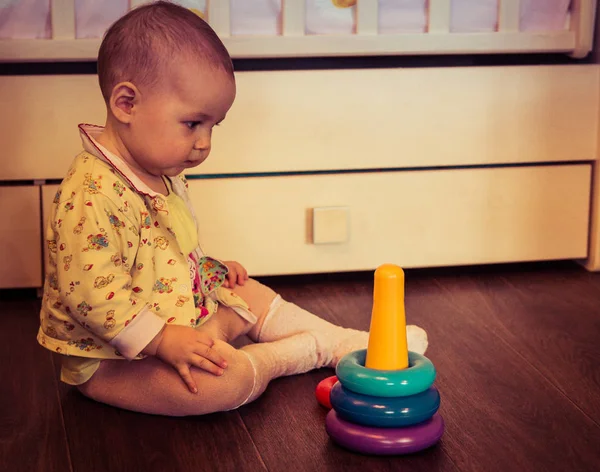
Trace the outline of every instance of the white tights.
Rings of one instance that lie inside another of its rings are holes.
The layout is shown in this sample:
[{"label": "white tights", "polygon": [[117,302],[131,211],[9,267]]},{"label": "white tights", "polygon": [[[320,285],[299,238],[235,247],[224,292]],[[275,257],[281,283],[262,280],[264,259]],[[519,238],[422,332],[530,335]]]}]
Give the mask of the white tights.
[{"label": "white tights", "polygon": [[[122,408],[146,413],[173,416],[198,415],[234,409],[259,397],[265,390],[271,380],[279,377],[299,374],[323,367],[334,367],[342,356],[351,351],[368,347],[368,333],[344,328],[332,324],[283,299],[267,288],[252,280],[244,290],[258,318],[258,324],[253,327],[229,309],[221,309],[205,326],[215,334],[215,347],[228,362],[224,375],[218,376],[193,368],[192,373],[199,389],[198,395],[190,393],[177,373],[172,367],[153,357],[131,362],[118,360],[105,360],[90,381],[78,387],[83,394],[95,400]],[[411,325],[407,329],[409,349],[423,354],[427,347],[427,334],[420,328]],[[227,342],[242,334],[247,334],[255,343],[236,349]]]}]

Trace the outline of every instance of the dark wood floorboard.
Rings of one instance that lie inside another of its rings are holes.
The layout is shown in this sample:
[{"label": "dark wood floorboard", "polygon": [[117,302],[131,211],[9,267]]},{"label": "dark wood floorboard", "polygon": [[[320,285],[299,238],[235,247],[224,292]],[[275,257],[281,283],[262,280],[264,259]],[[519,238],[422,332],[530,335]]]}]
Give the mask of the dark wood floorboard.
[{"label": "dark wood floorboard", "polygon": [[[304,466],[298,470],[329,470],[336,464],[344,464],[344,470],[368,470],[372,468],[401,467],[408,470],[452,470],[455,464],[462,470],[489,471],[524,470],[528,471],[563,470],[595,470],[600,463],[600,455],[593,444],[600,443],[600,429],[533,365],[523,358],[497,334],[497,328],[484,321],[497,313],[481,301],[488,291],[475,286],[480,280],[478,276],[412,277],[409,271],[406,299],[408,322],[421,325],[429,332],[431,347],[428,353],[439,371],[437,384],[442,396],[441,412],[447,422],[447,432],[439,446],[418,456],[388,459],[363,457],[342,450],[331,444],[323,430],[324,412],[314,404],[314,385],[332,372],[326,371],[274,382],[262,400],[240,411],[269,469],[276,470],[290,468],[294,459]],[[372,284],[369,279],[358,283],[294,285],[277,287],[284,296],[339,324],[366,330],[370,319]],[[503,295],[504,299],[517,300],[528,287],[517,280]],[[503,275],[483,275],[482,279],[506,287]],[[587,373],[594,379],[600,368],[596,358]],[[570,318],[568,301],[555,317]],[[598,321],[598,310],[591,310],[588,322],[593,326]],[[590,275],[579,270],[565,276],[589,279]],[[294,394],[296,408],[296,416],[289,411],[289,396]],[[516,318],[514,330],[522,332],[525,325]],[[580,298],[581,292],[568,292],[563,297]],[[293,455],[289,452],[292,443],[300,446]],[[591,404],[599,406],[593,390]],[[592,279],[600,288],[600,278]],[[545,300],[545,304],[553,305],[553,300]],[[547,362],[543,356],[538,363]]]},{"label": "dark wood floorboard", "polygon": [[[432,344],[428,354],[438,369],[437,383],[442,397],[442,413],[447,423],[446,450],[454,462],[464,471],[558,471],[567,470],[590,471],[597,470],[600,463],[600,428],[537,370],[481,321],[489,308],[482,303],[466,303],[464,299],[477,300],[478,292],[471,287],[462,288],[453,281],[418,279],[407,283],[407,311],[412,314],[412,318],[428,330]],[[468,309],[477,310],[478,316],[465,315]],[[515,293],[506,293],[505,297],[513,297]],[[522,325],[517,323],[514,329],[522,329]],[[569,317],[569,311],[562,314]]]},{"label": "dark wood floorboard", "polygon": [[600,311],[600,274],[590,274],[578,269],[560,271],[503,273],[494,278],[454,277],[439,279],[452,298],[454,304],[461,307],[463,315],[491,330],[537,369],[600,425]]},{"label": "dark wood floorboard", "polygon": [[[427,355],[436,365],[442,402],[440,411],[446,422],[446,433],[438,445],[416,455],[401,457],[373,457],[346,451],[332,442],[325,432],[325,410],[315,401],[314,390],[320,380],[334,373],[331,369],[275,380],[260,399],[236,411],[195,418],[170,418],[130,413],[90,401],[68,386],[58,383],[52,355],[36,344],[39,302],[29,299],[6,300],[0,292],[3,329],[0,334],[0,374],[5,384],[0,390],[0,471],[99,471],[286,471],[446,471],[509,472],[600,471],[600,277],[575,266],[533,266],[528,268],[458,269],[431,271],[407,271],[406,298],[407,322],[423,326],[429,332],[430,348]],[[286,298],[332,321],[353,328],[368,330],[372,304],[372,274],[346,276],[267,279]]]},{"label": "dark wood floorboard", "polygon": [[64,427],[57,395],[57,382],[53,373],[51,353],[38,346],[35,340],[39,323],[39,302],[35,301],[3,301],[0,305],[0,316],[2,320],[2,329],[0,329],[0,376],[2,383],[0,390],[0,470],[15,472],[47,471],[52,472],[66,472],[71,470]]}]

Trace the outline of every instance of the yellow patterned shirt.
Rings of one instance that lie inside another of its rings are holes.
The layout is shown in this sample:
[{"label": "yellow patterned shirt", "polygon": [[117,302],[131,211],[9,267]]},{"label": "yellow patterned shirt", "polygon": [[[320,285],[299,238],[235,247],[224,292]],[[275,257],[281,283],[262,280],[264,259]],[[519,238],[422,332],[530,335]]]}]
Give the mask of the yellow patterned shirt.
[{"label": "yellow patterned shirt", "polygon": [[187,196],[187,183],[182,176],[169,180],[170,195],[166,196],[154,192],[139,180],[123,161],[100,146],[94,138],[103,128],[88,125],[80,125],[84,151],[76,157],[53,202],[47,225],[47,245],[46,276],[38,336],[41,345],[58,353],[74,357],[64,363],[72,373],[85,369],[85,375],[71,375],[69,383],[81,383],[89,378],[97,366],[91,359],[139,359],[144,357],[141,352],[166,323],[198,327],[216,311],[219,302],[229,306],[250,322],[257,321],[245,302],[223,286],[228,267],[218,260],[205,256],[197,245],[197,226],[193,208]]}]

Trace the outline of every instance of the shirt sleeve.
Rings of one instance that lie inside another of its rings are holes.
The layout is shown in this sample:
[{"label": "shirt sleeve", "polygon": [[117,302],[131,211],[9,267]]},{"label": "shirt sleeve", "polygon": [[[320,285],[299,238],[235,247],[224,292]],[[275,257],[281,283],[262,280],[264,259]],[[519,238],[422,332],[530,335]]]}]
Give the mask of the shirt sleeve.
[{"label": "shirt sleeve", "polygon": [[68,200],[61,202],[54,224],[59,237],[56,242],[59,257],[57,265],[58,284],[62,293],[64,308],[71,317],[92,333],[113,346],[127,359],[135,358],[164,326],[164,322],[132,288],[132,274],[140,241],[140,222],[135,220],[141,215],[132,215],[133,211],[126,203],[121,207],[102,193],[91,193],[86,191],[75,194]]}]

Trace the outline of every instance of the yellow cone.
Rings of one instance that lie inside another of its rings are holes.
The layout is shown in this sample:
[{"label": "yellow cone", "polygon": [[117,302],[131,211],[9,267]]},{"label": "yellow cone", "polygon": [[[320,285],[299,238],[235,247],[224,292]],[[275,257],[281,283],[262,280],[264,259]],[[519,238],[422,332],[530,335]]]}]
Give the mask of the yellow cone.
[{"label": "yellow cone", "polygon": [[400,370],[408,367],[408,355],[404,298],[404,271],[398,266],[391,264],[384,264],[375,270],[373,305],[365,367],[380,370]]}]

